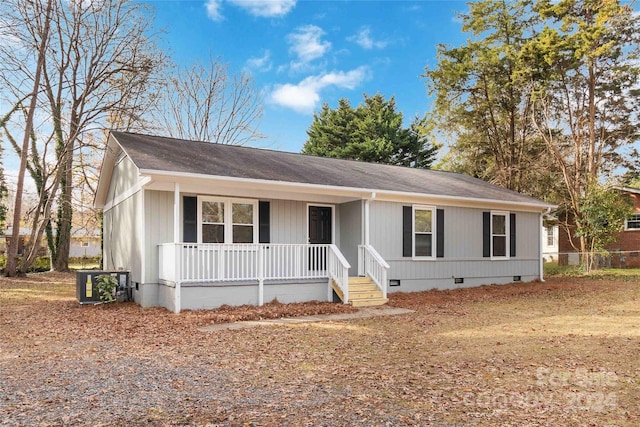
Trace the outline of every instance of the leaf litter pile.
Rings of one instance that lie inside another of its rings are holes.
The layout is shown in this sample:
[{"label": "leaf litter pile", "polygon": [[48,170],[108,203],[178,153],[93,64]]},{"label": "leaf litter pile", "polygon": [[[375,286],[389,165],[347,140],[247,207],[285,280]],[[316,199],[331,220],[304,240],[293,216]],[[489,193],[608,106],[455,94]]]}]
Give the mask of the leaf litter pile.
[{"label": "leaf litter pile", "polygon": [[0,279],[0,426],[108,425],[275,426],[455,426],[640,425],[640,285],[637,279],[551,279],[546,282],[390,295],[390,305],[417,310],[413,314],[342,321],[255,327],[250,329],[201,332],[198,328],[212,323],[349,311],[354,309],[338,304],[316,303],[290,305],[274,303],[261,307],[226,307],[212,311],[188,311],[177,315],[160,308],[144,309],[132,303],[80,307],[74,298],[74,275],[49,273],[20,279]]}]

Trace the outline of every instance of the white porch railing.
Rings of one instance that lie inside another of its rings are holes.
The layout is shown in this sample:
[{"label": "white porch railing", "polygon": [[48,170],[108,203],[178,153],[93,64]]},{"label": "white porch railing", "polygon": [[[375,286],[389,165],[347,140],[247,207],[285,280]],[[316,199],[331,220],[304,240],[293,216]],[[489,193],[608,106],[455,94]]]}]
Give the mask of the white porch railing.
[{"label": "white porch railing", "polygon": [[383,298],[387,298],[387,271],[390,267],[386,261],[380,256],[373,246],[369,245],[358,245],[358,275],[370,277],[373,281],[383,293]]},{"label": "white porch railing", "polygon": [[180,284],[188,283],[231,282],[258,280],[262,294],[262,285],[264,280],[287,280],[325,278],[334,280],[343,292],[348,293],[348,274],[349,264],[335,245],[321,244],[227,244],[168,243],[159,245],[159,279]]},{"label": "white porch railing", "polygon": [[[350,265],[339,250],[334,244],[329,245],[331,251],[329,252],[328,263],[328,275],[329,281],[333,280],[343,293],[343,303],[346,304],[349,302],[349,278],[348,274]],[[329,283],[330,287],[331,283]]]}]

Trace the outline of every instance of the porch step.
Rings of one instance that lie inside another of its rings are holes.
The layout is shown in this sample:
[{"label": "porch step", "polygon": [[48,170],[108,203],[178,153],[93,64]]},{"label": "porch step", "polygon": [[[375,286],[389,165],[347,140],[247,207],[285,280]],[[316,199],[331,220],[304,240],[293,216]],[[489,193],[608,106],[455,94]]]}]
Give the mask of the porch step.
[{"label": "porch step", "polygon": [[372,298],[354,299],[350,299],[350,304],[354,307],[380,306],[381,306],[387,303],[389,299],[380,297],[381,298]]},{"label": "porch step", "polygon": [[[380,306],[385,304],[389,301],[387,298],[383,298],[383,294],[371,280],[369,277],[349,277],[349,304],[355,307],[376,306]],[[342,291],[334,284],[334,289],[339,297],[344,301],[344,297]]]},{"label": "porch step", "polygon": [[364,277],[358,276],[356,277],[349,277],[349,283],[350,285],[355,284],[372,284],[371,278],[367,277]]},{"label": "porch step", "polygon": [[378,287],[375,284],[371,283],[372,284],[361,284],[349,285],[349,291],[357,291],[355,292],[362,291],[378,291]]},{"label": "porch step", "polygon": [[355,291],[350,288],[349,291],[349,298],[350,300],[359,299],[378,298],[382,298],[382,292],[378,290],[373,290]]}]

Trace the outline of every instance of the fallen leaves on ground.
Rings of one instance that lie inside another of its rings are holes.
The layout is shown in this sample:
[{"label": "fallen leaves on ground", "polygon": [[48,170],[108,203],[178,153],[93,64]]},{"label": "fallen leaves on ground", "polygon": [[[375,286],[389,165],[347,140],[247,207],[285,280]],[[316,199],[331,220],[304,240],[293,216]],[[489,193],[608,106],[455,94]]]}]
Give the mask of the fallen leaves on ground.
[{"label": "fallen leaves on ground", "polygon": [[92,425],[329,426],[478,425],[525,426],[546,425],[640,425],[638,405],[640,398],[640,288],[637,281],[605,279],[552,279],[545,282],[390,295],[390,304],[417,310],[408,315],[201,333],[197,327],[216,322],[315,314],[352,309],[341,304],[270,304],[263,307],[226,307],[213,311],[188,311],[176,315],[160,308],[142,308],[132,303],[80,306],[75,300],[73,275],[43,274],[17,279],[0,279],[0,417],[3,425]]}]

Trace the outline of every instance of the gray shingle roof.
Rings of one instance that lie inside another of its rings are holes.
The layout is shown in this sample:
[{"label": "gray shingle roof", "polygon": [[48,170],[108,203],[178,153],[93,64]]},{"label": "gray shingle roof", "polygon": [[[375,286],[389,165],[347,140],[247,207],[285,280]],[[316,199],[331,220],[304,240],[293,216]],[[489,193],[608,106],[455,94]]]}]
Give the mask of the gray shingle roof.
[{"label": "gray shingle roof", "polygon": [[138,168],[144,170],[219,176],[356,188],[378,191],[406,192],[432,195],[494,200],[537,205],[541,207],[552,206],[534,198],[487,183],[481,180],[459,173],[420,169],[313,156],[262,149],[183,140],[122,132],[111,132],[113,136]]}]

